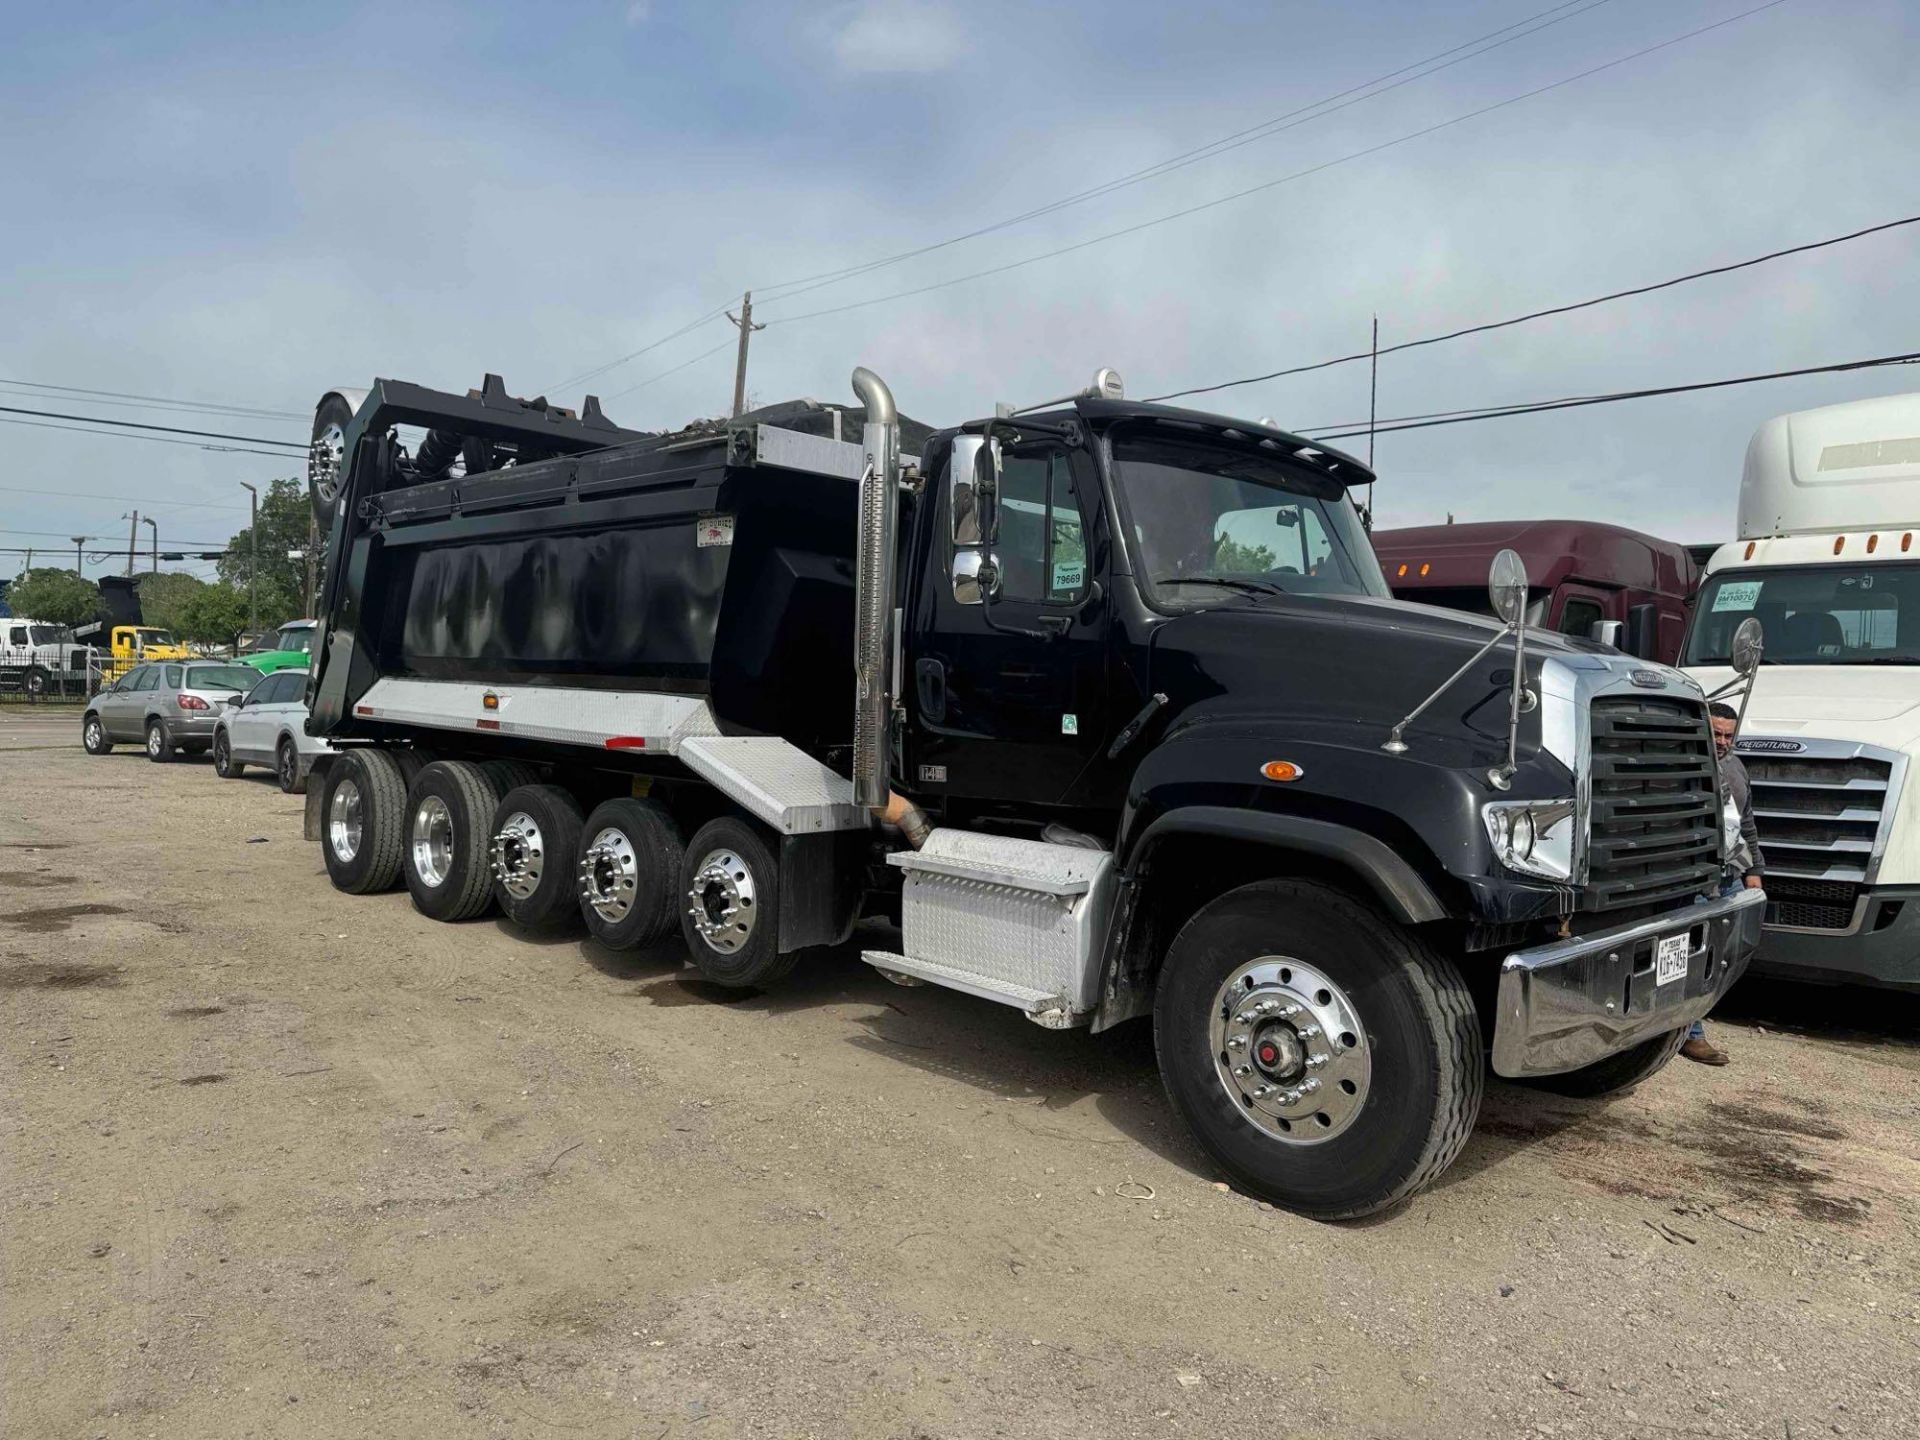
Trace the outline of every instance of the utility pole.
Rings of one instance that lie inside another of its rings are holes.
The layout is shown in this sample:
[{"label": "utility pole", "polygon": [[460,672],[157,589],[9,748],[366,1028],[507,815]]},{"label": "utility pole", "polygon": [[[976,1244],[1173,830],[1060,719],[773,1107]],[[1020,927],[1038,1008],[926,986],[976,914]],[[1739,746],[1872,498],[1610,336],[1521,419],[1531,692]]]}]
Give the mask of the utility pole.
[{"label": "utility pole", "polygon": [[76,574],[84,578],[84,571],[83,548],[85,541],[91,537],[81,535],[71,537],[76,546]]},{"label": "utility pole", "polygon": [[737,356],[736,371],[732,413],[736,418],[742,414],[745,406],[745,387],[750,333],[766,328],[765,324],[753,324],[752,319],[751,291],[744,292],[740,316],[727,312],[727,318],[738,327],[740,334]]},{"label": "utility pole", "polygon": [[130,525],[129,544],[125,574],[129,578],[133,576],[134,572],[137,538],[137,532],[140,521],[139,511],[135,510],[130,514]]},{"label": "utility pole", "polygon": [[239,482],[250,494],[250,529],[251,553],[248,584],[249,612],[249,630],[257,631],[257,576],[259,547],[258,524],[258,493],[256,487],[245,482]]},{"label": "utility pole", "polygon": [[150,516],[143,520],[151,528],[152,557],[151,564],[152,573],[158,573],[159,558],[157,521]]},{"label": "utility pole", "polygon": [[[1368,445],[1368,465],[1370,472],[1374,464],[1374,442],[1377,411],[1377,373],[1379,328],[1377,313],[1372,318],[1372,336],[1370,358],[1370,379]],[[1371,528],[1373,508],[1373,484],[1370,480],[1368,500],[1368,528]]]}]

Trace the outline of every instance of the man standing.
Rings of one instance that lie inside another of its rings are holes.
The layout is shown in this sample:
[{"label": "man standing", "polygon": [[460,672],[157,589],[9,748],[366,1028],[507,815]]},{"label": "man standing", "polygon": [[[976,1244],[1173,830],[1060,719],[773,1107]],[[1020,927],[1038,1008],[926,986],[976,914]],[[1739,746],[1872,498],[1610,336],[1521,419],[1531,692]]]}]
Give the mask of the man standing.
[{"label": "man standing", "polygon": [[[1732,751],[1739,714],[1729,705],[1715,702],[1709,709],[1724,808],[1723,819],[1726,843],[1726,858],[1721,887],[1723,893],[1739,887],[1762,888],[1764,872],[1752,802],[1750,781],[1742,760]],[[1707,1039],[1702,1022],[1695,1021],[1680,1051],[1686,1058],[1706,1065],[1723,1066],[1729,1063],[1728,1053]]]}]

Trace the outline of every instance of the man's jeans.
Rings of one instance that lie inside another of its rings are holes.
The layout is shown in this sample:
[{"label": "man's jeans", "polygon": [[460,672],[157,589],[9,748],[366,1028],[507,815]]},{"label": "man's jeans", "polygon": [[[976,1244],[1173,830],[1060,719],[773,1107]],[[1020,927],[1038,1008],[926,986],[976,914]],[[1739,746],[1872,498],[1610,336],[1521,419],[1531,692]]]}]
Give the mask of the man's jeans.
[{"label": "man's jeans", "polygon": [[[1744,888],[1744,875],[1734,875],[1722,880],[1717,892],[1704,894],[1696,898],[1696,903],[1707,903],[1715,899],[1732,895]],[[1687,1039],[1704,1038],[1704,1027],[1702,1021],[1696,1020],[1689,1028]]]}]

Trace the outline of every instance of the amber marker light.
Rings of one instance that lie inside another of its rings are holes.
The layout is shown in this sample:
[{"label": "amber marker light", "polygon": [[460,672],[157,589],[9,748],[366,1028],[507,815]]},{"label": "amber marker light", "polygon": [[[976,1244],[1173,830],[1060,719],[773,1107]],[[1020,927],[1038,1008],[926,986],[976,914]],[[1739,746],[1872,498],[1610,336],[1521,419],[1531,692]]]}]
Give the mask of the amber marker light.
[{"label": "amber marker light", "polygon": [[499,697],[494,692],[488,691],[483,695],[482,702],[483,708],[489,711],[496,711],[499,707]]},{"label": "amber marker light", "polygon": [[1284,760],[1272,760],[1261,766],[1261,773],[1267,779],[1278,782],[1289,782],[1301,778],[1304,773],[1303,768],[1290,761]]},{"label": "amber marker light", "polygon": [[1426,577],[1430,569],[1430,563],[1424,562],[1420,565],[1419,574],[1422,577]]},{"label": "amber marker light", "polygon": [[1838,555],[1842,552],[1846,538],[1843,534],[1835,538],[1833,546],[1833,554]]},{"label": "amber marker light", "polygon": [[1403,562],[1397,567],[1396,578],[1404,578],[1408,570],[1408,565]]},{"label": "amber marker light", "polygon": [[1870,554],[1874,553],[1877,548],[1878,538],[1877,534],[1870,534],[1866,543],[1866,551]]}]

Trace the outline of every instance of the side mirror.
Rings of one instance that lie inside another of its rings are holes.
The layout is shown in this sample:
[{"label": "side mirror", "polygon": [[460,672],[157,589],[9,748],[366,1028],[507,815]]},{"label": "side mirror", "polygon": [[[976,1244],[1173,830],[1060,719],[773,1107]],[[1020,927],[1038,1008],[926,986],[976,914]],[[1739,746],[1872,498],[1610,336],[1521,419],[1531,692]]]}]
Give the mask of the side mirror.
[{"label": "side mirror", "polygon": [[1756,616],[1749,616],[1736,629],[1730,647],[1730,666],[1741,677],[1750,677],[1760,665],[1764,650],[1764,637],[1762,624]]},{"label": "side mirror", "polygon": [[980,548],[958,550],[954,557],[951,578],[954,596],[957,603],[964,605],[979,605],[988,594],[996,594],[1000,583],[996,565]]},{"label": "side mirror", "polygon": [[1659,658],[1659,606],[1652,603],[1642,603],[1628,608],[1624,649],[1642,659],[1654,660]]},{"label": "side mirror", "polygon": [[989,439],[979,446],[973,458],[973,493],[974,515],[977,537],[974,543],[991,542],[997,535],[997,500],[1001,474],[1001,459],[998,446]]},{"label": "side mirror", "polygon": [[1623,641],[1625,626],[1621,621],[1603,619],[1592,623],[1589,627],[1589,637],[1592,641],[1619,649],[1623,648]]},{"label": "side mirror", "polygon": [[1510,549],[1502,549],[1493,559],[1489,572],[1489,595],[1495,614],[1508,625],[1523,626],[1528,598],[1529,582],[1524,564],[1516,552]]}]

